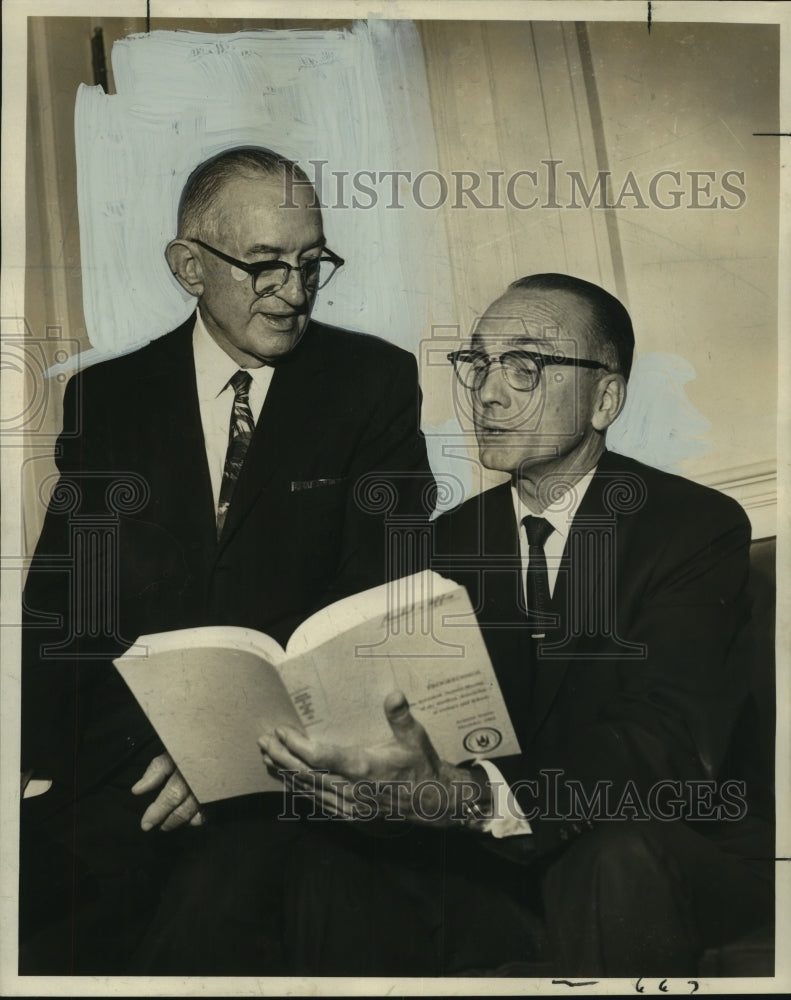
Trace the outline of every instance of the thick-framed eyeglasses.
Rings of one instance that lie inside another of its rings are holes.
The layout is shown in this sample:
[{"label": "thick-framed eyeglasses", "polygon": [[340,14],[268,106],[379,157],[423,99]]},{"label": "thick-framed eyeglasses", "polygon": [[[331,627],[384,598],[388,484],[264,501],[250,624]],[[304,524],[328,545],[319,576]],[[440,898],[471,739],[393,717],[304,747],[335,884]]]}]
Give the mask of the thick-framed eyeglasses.
[{"label": "thick-framed eyeglasses", "polygon": [[493,366],[499,363],[507,383],[513,389],[520,391],[532,391],[537,387],[544,367],[548,365],[562,365],[609,371],[608,367],[596,361],[568,357],[562,354],[550,355],[521,350],[512,350],[496,355],[474,350],[459,350],[448,354],[447,358],[453,365],[458,380],[468,389],[480,390]]},{"label": "thick-framed eyeglasses", "polygon": [[222,252],[199,239],[192,237],[192,241],[219,258],[251,276],[254,293],[263,297],[274,294],[287,284],[293,270],[300,270],[303,287],[311,295],[328,284],[335,273],[345,262],[342,258],[327,248],[322,249],[320,256],[308,259],[295,266],[280,260],[251,263],[239,260]]}]

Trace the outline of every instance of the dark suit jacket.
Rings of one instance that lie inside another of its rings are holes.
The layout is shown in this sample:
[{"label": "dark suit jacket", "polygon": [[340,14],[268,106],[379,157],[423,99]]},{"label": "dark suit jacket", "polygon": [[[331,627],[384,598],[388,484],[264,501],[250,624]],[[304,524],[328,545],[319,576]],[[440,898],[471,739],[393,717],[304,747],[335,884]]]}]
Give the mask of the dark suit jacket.
[{"label": "dark suit jacket", "polygon": [[[137,351],[82,371],[68,383],[64,405],[64,426],[56,456],[61,477],[52,498],[25,589],[23,764],[87,788],[125,761],[139,770],[159,749],[149,726],[108,661],[142,634],[195,626],[231,624],[265,631],[284,643],[297,624],[322,605],[385,580],[387,519],[404,515],[427,518],[433,484],[419,422],[420,397],[415,358],[381,339],[310,323],[300,344],[277,367],[237,485],[220,542],[216,541],[215,514],[199,410],[192,349],[193,318],[174,332]],[[376,489],[383,477],[393,491]]]},{"label": "dark suit jacket", "polygon": [[556,623],[543,641],[531,639],[519,603],[519,547],[509,483],[472,498],[437,522],[433,566],[468,587],[523,750],[520,757],[495,760],[510,783],[538,778],[542,768],[562,771],[556,798],[549,780],[538,780],[538,792],[528,786],[516,795],[524,811],[538,809],[531,848],[548,849],[579,834],[586,824],[559,819],[570,807],[564,781],[577,780],[590,797],[599,782],[611,782],[610,801],[616,803],[631,780],[643,798],[659,780],[708,780],[719,776],[737,714],[746,694],[747,678],[733,649],[749,616],[748,577],[750,526],[739,505],[719,493],[606,451],[572,524],[552,602]]}]

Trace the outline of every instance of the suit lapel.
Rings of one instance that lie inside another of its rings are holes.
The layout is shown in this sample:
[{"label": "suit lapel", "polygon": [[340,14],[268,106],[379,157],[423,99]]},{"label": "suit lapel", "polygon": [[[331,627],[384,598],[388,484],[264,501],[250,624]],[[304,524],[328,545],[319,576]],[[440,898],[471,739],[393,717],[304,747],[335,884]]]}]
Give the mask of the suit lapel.
[{"label": "suit lapel", "polygon": [[511,623],[515,628],[524,616],[521,589],[521,563],[518,537],[511,494],[510,483],[505,483],[484,495],[483,528],[483,550],[486,556],[487,576],[484,581],[485,591],[484,609],[489,621],[500,623]]},{"label": "suit lapel", "polygon": [[180,328],[162,339],[157,357],[141,387],[141,403],[147,410],[146,426],[154,429],[147,445],[153,503],[157,511],[157,520],[185,545],[190,563],[197,559],[205,565],[207,552],[212,552],[215,519],[213,499],[199,406],[192,348],[193,317]]},{"label": "suit lapel", "polygon": [[520,729],[524,726],[532,687],[531,640],[527,632],[521,581],[521,558],[510,484],[505,483],[483,494],[478,518],[481,534],[480,557],[476,561],[479,568],[482,600],[478,616],[512,722],[521,739]]},{"label": "suit lapel", "polygon": [[605,597],[611,597],[611,608],[615,599],[608,590],[614,583],[615,537],[613,516],[604,503],[604,490],[613,481],[608,455],[605,451],[578,509],[568,535],[551,603],[551,611],[559,617],[559,628],[538,646],[534,667],[534,682],[528,719],[527,739],[532,738],[548,714],[570,666],[575,660],[586,656],[584,638],[598,638],[590,632],[591,627],[600,628],[598,614],[604,607]]}]

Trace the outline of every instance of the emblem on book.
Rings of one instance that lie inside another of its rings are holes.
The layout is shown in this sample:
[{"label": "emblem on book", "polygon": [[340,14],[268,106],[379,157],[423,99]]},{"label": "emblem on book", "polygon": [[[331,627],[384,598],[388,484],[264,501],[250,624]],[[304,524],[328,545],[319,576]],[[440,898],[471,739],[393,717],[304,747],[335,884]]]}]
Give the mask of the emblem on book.
[{"label": "emblem on book", "polygon": [[497,729],[490,727],[481,727],[473,730],[466,735],[463,741],[463,746],[468,752],[476,754],[493,751],[502,741],[502,735]]}]

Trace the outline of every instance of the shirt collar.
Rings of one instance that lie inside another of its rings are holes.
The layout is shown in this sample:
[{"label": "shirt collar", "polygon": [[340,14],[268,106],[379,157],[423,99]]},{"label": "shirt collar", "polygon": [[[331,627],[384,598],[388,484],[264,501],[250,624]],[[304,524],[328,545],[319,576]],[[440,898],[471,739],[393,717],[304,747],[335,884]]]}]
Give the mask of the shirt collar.
[{"label": "shirt collar", "polygon": [[[584,496],[591,482],[596,470],[595,466],[574,484],[573,488],[565,491],[540,513],[552,526],[557,533],[565,539]],[[522,500],[515,485],[511,484],[511,490],[512,500],[518,529],[520,528],[523,518],[528,515],[538,516],[536,511],[531,510]]]},{"label": "shirt collar", "polygon": [[[232,376],[241,368],[216,342],[208,332],[198,308],[193,333],[193,350],[199,399],[215,399],[226,387]],[[265,374],[268,379],[270,374],[268,370],[269,366],[265,365],[258,368],[246,368],[254,382]]]}]

